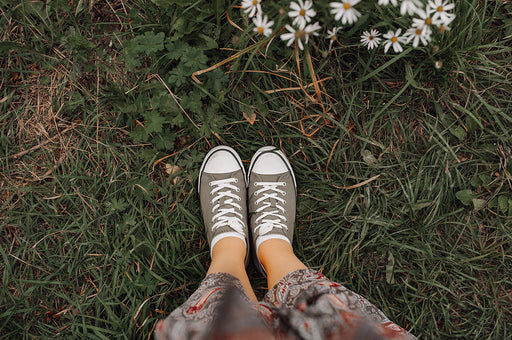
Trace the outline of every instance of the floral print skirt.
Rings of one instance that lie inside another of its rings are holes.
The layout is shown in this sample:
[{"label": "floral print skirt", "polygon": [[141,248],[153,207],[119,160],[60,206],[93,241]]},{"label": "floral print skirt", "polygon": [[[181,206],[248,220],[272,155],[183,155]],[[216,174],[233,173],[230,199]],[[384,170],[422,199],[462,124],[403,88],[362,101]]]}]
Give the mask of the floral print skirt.
[{"label": "floral print skirt", "polygon": [[155,333],[156,340],[185,339],[359,339],[417,339],[414,336],[392,322],[377,308],[366,299],[341,285],[331,281],[319,272],[309,268],[292,272],[279,281],[265,296],[262,302],[255,303],[250,301],[238,279],[226,273],[209,274],[186,302],[175,310],[165,320],[158,322]]}]

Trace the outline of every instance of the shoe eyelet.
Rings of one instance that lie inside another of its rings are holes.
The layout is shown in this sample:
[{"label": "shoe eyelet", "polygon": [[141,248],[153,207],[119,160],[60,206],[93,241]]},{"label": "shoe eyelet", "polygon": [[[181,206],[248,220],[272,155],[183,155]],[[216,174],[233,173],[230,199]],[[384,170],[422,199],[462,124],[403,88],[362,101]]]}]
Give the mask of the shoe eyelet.
[{"label": "shoe eyelet", "polygon": [[209,187],[212,187],[212,182],[210,182],[208,183]]},{"label": "shoe eyelet", "polygon": [[[286,200],[284,200],[283,204],[286,204]],[[285,210],[285,212],[286,212],[286,211]]]},{"label": "shoe eyelet", "polygon": [[284,190],[282,194],[284,196],[286,196],[286,192]]},{"label": "shoe eyelet", "polygon": [[283,182],[283,186],[286,187],[286,182]]},{"label": "shoe eyelet", "polygon": [[259,205],[259,201],[258,203],[256,200],[255,205]]},{"label": "shoe eyelet", "polygon": [[256,188],[257,184],[255,181],[253,184]]},{"label": "shoe eyelet", "polygon": [[236,190],[236,192],[240,192],[240,188],[236,188],[235,192]]},{"label": "shoe eyelet", "polygon": [[235,183],[238,183],[238,179],[236,177],[235,179]]},{"label": "shoe eyelet", "polygon": [[236,198],[238,199],[236,200],[241,201],[241,198],[239,197]]}]

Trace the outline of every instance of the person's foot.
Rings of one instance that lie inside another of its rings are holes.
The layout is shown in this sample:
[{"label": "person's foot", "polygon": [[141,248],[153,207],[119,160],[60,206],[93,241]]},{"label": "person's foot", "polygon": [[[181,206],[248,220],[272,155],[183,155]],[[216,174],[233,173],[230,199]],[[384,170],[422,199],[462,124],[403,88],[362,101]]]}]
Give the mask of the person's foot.
[{"label": "person's foot", "polygon": [[292,244],[296,209],[296,183],[294,174],[290,164],[285,155],[279,150],[272,146],[268,146],[259,149],[252,158],[248,174],[248,187],[250,222],[253,246],[255,253],[255,263],[260,272],[266,275],[265,269],[258,258],[258,248],[263,242],[273,239],[280,239]]},{"label": "person's foot", "polygon": [[226,146],[219,146],[214,148],[206,155],[201,167],[199,174],[198,189],[203,218],[206,229],[207,237],[211,251],[217,242],[226,237],[235,237],[244,241],[246,245],[246,255],[245,262],[247,266],[249,257],[248,246],[247,207],[247,198],[245,172],[242,162],[235,150]]}]

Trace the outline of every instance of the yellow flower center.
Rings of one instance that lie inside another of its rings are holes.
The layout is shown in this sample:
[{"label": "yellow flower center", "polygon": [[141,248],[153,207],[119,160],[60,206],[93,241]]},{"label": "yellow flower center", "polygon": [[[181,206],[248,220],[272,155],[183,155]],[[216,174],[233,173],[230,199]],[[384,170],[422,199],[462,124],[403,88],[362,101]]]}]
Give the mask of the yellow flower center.
[{"label": "yellow flower center", "polygon": [[371,34],[368,38],[369,40],[373,40],[374,38],[373,34],[372,36]]},{"label": "yellow flower center", "polygon": [[298,39],[299,39],[305,36],[305,31],[303,30],[299,31],[296,31],[295,34],[295,38]]},{"label": "yellow flower center", "polygon": [[305,16],[306,12],[304,9],[301,9],[299,13],[300,16]]},{"label": "yellow flower center", "polygon": [[350,9],[351,5],[350,4],[345,2],[343,6],[345,10],[346,10]]},{"label": "yellow flower center", "polygon": [[258,0],[253,0],[252,5],[253,3],[253,7],[254,6],[258,5]]},{"label": "yellow flower center", "polygon": [[415,35],[421,35],[422,34],[422,30],[421,29],[417,29],[415,33],[417,34]]},{"label": "yellow flower center", "polygon": [[442,33],[444,33],[446,31],[446,27],[442,25],[442,26],[439,27],[439,31]]},{"label": "yellow flower center", "polygon": [[397,38],[398,37],[394,36],[391,38],[391,42],[393,43],[397,42]]},{"label": "yellow flower center", "polygon": [[261,27],[257,27],[257,30],[259,34],[263,34],[264,30],[264,28],[260,26]]},{"label": "yellow flower center", "polygon": [[444,10],[443,6],[439,6],[437,9],[437,12],[443,12]]},{"label": "yellow flower center", "polygon": [[431,18],[427,18],[426,20],[425,18],[425,24],[427,25],[431,25],[432,23],[432,19]]}]

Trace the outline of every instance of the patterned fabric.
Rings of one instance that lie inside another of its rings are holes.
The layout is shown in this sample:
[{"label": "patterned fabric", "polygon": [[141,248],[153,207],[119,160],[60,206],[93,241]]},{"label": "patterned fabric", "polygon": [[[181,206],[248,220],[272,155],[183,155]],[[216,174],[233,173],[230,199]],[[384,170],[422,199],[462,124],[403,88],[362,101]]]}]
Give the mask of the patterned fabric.
[{"label": "patterned fabric", "polygon": [[310,269],[293,271],[280,281],[265,295],[263,302],[254,303],[247,297],[239,280],[225,272],[208,275],[188,300],[157,325],[155,335],[157,340],[184,339],[359,339],[416,339],[415,337],[391,321],[377,308],[366,299],[341,285],[331,281],[321,273]]}]

